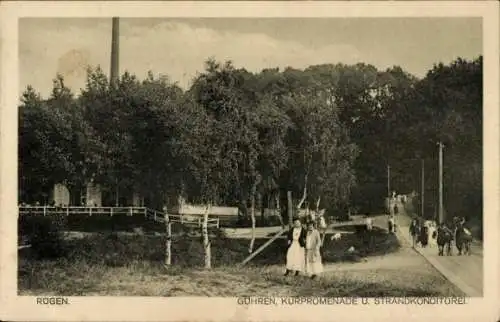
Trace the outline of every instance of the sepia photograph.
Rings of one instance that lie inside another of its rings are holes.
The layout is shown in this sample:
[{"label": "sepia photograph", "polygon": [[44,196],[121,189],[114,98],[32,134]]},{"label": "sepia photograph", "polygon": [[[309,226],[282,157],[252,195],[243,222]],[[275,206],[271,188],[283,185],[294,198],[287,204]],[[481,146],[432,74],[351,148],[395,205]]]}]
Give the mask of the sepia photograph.
[{"label": "sepia photograph", "polygon": [[[472,299],[485,299],[487,279],[483,254],[488,218],[485,202],[485,181],[493,158],[485,159],[486,135],[497,133],[485,127],[486,108],[484,56],[498,60],[498,51],[485,53],[484,18],[478,15],[438,16],[230,16],[131,16],[114,13],[107,15],[19,17],[17,21],[17,67],[16,106],[10,107],[15,115],[14,150],[8,152],[2,144],[2,155],[14,153],[10,176],[16,191],[5,197],[6,179],[2,180],[2,200],[13,204],[11,239],[17,238],[15,297],[35,297],[37,304],[65,306],[74,297],[238,298],[232,305],[299,305],[303,298],[320,298],[320,303],[349,304],[347,299],[370,298],[377,304],[410,304],[401,299],[414,298],[417,303],[465,305]],[[487,141],[498,145],[497,136]]]}]

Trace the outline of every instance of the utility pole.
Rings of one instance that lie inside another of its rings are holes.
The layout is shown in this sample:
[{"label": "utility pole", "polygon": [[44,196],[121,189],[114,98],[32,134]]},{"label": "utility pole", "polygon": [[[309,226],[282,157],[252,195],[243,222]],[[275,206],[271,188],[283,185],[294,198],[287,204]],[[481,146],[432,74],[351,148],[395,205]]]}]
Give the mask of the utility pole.
[{"label": "utility pole", "polygon": [[388,214],[391,214],[393,209],[390,189],[390,166],[388,162],[387,167],[387,208]]},{"label": "utility pole", "polygon": [[390,199],[391,196],[390,187],[390,166],[388,163],[387,168],[387,195]]},{"label": "utility pole", "polygon": [[439,217],[439,223],[444,222],[443,191],[443,151],[444,145],[442,142],[438,142],[439,154],[439,213],[438,211]]},{"label": "utility pole", "polygon": [[112,17],[112,32],[111,55],[110,78],[110,83],[116,83],[119,78],[119,17]]},{"label": "utility pole", "polygon": [[421,217],[424,218],[424,214],[425,194],[425,174],[424,159],[422,159],[421,162]]},{"label": "utility pole", "polygon": [[[110,84],[113,85],[118,83],[119,77],[119,21],[119,17],[112,17],[112,38],[111,42],[110,73]],[[119,205],[119,183],[117,179],[116,186],[115,204],[117,208]]]}]

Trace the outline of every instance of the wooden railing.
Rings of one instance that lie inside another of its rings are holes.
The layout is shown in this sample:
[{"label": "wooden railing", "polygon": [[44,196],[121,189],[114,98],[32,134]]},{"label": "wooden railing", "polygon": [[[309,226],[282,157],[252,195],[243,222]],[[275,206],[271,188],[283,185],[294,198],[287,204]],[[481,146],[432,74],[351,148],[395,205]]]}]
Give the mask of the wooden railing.
[{"label": "wooden railing", "polygon": [[[203,216],[199,215],[194,215],[166,214],[163,212],[145,207],[88,207],[70,206],[66,207],[48,206],[19,206],[19,215],[41,215],[45,216],[52,215],[64,215],[68,216],[75,215],[84,215],[89,216],[98,215],[100,216],[105,215],[109,216],[120,215],[134,216],[135,215],[141,215],[148,219],[154,220],[155,222],[164,223],[166,218],[173,223],[175,222],[187,225],[196,225],[201,226],[203,222]],[[219,227],[219,223],[220,221],[218,217],[214,218],[208,218],[208,225],[211,227]]]},{"label": "wooden railing", "polygon": [[147,208],[143,207],[90,207],[70,206],[66,207],[50,206],[20,206],[19,209],[19,215],[26,215],[30,214],[37,215],[51,215],[55,214],[70,215],[86,215],[90,216],[95,215],[127,215],[131,216],[136,215],[145,215]]}]

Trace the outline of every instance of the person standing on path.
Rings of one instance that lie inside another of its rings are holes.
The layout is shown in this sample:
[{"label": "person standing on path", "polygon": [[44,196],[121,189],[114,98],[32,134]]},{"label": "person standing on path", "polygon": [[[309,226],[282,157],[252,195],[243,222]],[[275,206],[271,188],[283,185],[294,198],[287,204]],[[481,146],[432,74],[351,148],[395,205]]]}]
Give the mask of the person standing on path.
[{"label": "person standing on path", "polygon": [[388,229],[389,233],[394,233],[395,231],[395,223],[394,216],[392,213],[389,217],[388,222]]},{"label": "person standing on path", "polygon": [[437,248],[437,239],[436,241],[437,233],[437,229],[436,225],[434,221],[428,221],[428,225],[429,245],[431,248]]},{"label": "person standing on path", "polygon": [[370,217],[368,213],[366,213],[365,216],[365,223],[366,229],[367,231],[371,231],[373,227],[373,221],[371,217]]},{"label": "person standing on path", "polygon": [[410,225],[409,230],[410,236],[412,240],[412,244],[414,248],[415,247],[417,243],[419,235],[419,228],[418,221],[415,219],[413,219]]},{"label": "person standing on path", "polygon": [[295,276],[297,276],[300,272],[304,272],[305,268],[305,256],[306,236],[307,235],[306,231],[302,226],[301,222],[298,218],[294,218],[293,225],[289,231],[287,237],[288,248],[287,252],[286,261],[286,271],[284,275],[286,276],[295,271]]},{"label": "person standing on path", "polygon": [[429,239],[429,235],[427,223],[424,221],[422,221],[420,231],[420,242],[423,248],[427,247]]},{"label": "person standing on path", "polygon": [[448,228],[444,222],[441,222],[439,226],[436,231],[436,240],[438,247],[438,256],[443,256],[446,249],[446,255],[451,255],[451,243],[453,236],[453,235],[452,231]]},{"label": "person standing on path", "polygon": [[306,249],[306,273],[313,279],[323,272],[323,268],[321,256],[320,252],[321,244],[321,239],[319,231],[315,227],[315,223],[311,221],[307,226]]}]

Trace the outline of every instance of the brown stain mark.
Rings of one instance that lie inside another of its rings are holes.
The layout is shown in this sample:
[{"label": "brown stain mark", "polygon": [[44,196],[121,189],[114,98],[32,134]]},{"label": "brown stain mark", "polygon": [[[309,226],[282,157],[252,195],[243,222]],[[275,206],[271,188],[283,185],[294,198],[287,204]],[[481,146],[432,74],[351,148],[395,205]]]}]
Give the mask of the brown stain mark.
[{"label": "brown stain mark", "polygon": [[59,57],[57,67],[57,73],[63,76],[66,82],[70,86],[74,83],[79,81],[86,76],[86,72],[89,65],[90,57],[91,56],[89,51],[85,49],[72,49]]}]

